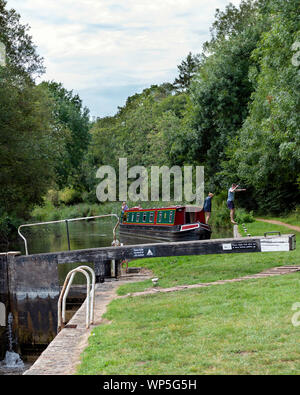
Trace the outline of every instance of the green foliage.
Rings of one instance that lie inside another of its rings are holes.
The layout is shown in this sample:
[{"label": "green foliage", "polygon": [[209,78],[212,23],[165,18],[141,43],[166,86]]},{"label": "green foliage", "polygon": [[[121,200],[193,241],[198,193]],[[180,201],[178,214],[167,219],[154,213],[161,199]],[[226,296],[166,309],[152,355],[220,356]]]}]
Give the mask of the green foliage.
[{"label": "green foliage", "polygon": [[61,83],[53,82],[43,82],[41,85],[50,95],[53,99],[54,105],[53,112],[53,116],[57,128],[62,131],[64,135],[63,148],[60,158],[56,167],[56,181],[59,187],[63,188],[67,186],[73,186],[77,188],[84,189],[85,185],[81,174],[84,158],[87,151],[90,140],[90,135],[89,131],[90,127],[89,114],[89,110],[85,107],[83,108],[81,99],[78,95],[74,95],[72,91],[66,90]]},{"label": "green foliage", "polygon": [[80,192],[72,188],[67,187],[62,190],[58,192],[58,201],[66,205],[70,205],[75,204],[81,201],[81,196]]},{"label": "green foliage", "polygon": [[[197,130],[197,137],[194,143],[197,148],[196,154],[198,161],[204,164],[207,177],[207,185],[209,189],[216,187],[220,188],[223,180],[218,173],[221,169],[221,163],[225,158],[226,147],[237,135],[248,113],[248,103],[254,88],[248,77],[249,68],[253,66],[254,61],[251,57],[251,53],[255,49],[261,33],[268,26],[256,17],[257,8],[253,7],[247,11],[247,18],[232,5],[228,10],[229,15],[222,15],[216,36],[210,43],[206,43],[206,50],[211,53],[202,64],[198,73],[194,79],[191,88],[191,92],[195,108],[193,129]],[[235,33],[238,25],[238,34]]]},{"label": "green foliage", "polygon": [[255,219],[253,215],[253,211],[251,211],[249,212],[242,208],[238,208],[236,211],[235,216],[235,221],[239,223],[239,224],[244,223],[250,223],[255,221]]},{"label": "green foliage", "polygon": [[201,62],[201,58],[200,55],[193,55],[190,51],[186,59],[182,61],[180,65],[178,66],[179,76],[175,79],[173,84],[174,88],[178,91],[186,91],[189,87],[192,79],[195,75],[197,71],[199,68]]},{"label": "green foliage", "polygon": [[29,34],[29,26],[20,24],[20,15],[13,9],[8,10],[6,7],[8,1],[0,0],[0,41],[6,46],[7,63],[7,67],[11,70],[14,75],[17,75],[22,78],[30,79],[35,75],[41,75],[45,70],[43,64],[43,60],[36,52],[36,48],[32,41],[32,38]]},{"label": "green foliage", "polygon": [[11,75],[9,70],[2,68],[0,72],[0,131],[0,164],[1,168],[0,181],[1,192],[0,197],[0,210],[24,218],[28,213],[33,205],[41,201],[41,198],[48,188],[54,175],[53,169],[60,150],[60,135],[52,126],[49,110],[53,104],[42,89],[26,81],[22,83]]},{"label": "green foliage", "polygon": [[227,207],[226,200],[225,200],[218,204],[214,199],[213,202],[213,209],[211,218],[210,223],[213,228],[213,229],[220,228],[228,228],[233,226],[230,223],[230,219],[229,210]]},{"label": "green foliage", "polygon": [[249,110],[249,114],[243,125],[237,138],[228,151],[228,161],[223,164],[224,168],[223,175],[233,173],[247,185],[253,187],[253,201],[257,203],[260,210],[278,212],[292,209],[299,200],[300,195],[297,180],[300,170],[300,135],[299,130],[300,118],[300,82],[299,69],[292,64],[292,44],[299,39],[299,25],[295,24],[294,17],[299,9],[299,2],[283,2],[275,0],[271,2],[271,10],[272,25],[269,31],[264,33],[252,55],[258,67],[252,69],[250,75],[255,86]]}]

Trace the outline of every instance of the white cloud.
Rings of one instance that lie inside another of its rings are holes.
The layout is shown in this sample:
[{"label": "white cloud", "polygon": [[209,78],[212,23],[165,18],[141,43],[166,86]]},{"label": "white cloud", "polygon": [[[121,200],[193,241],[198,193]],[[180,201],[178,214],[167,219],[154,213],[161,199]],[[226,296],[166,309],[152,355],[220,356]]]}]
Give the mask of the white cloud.
[{"label": "white cloud", "polygon": [[[43,0],[8,0],[7,7],[16,9],[21,15],[22,22],[31,25],[31,34],[40,54],[44,57],[47,72],[43,79],[52,79],[63,83],[66,88],[78,92],[94,115],[102,116],[115,113],[118,105],[123,105],[128,95],[133,94],[132,89],[138,87],[143,88],[155,83],[172,82],[177,75],[177,67],[190,51],[194,53],[201,52],[202,45],[209,37],[209,29],[213,21],[216,8],[224,9],[230,0],[126,0],[61,0],[57,1]],[[101,103],[104,103],[106,94],[108,105],[99,107],[99,100],[95,100],[97,93],[102,97]],[[114,93],[114,102],[109,95],[109,87]],[[239,4],[241,0],[231,0],[235,5]],[[119,86],[120,96],[116,94]]]}]

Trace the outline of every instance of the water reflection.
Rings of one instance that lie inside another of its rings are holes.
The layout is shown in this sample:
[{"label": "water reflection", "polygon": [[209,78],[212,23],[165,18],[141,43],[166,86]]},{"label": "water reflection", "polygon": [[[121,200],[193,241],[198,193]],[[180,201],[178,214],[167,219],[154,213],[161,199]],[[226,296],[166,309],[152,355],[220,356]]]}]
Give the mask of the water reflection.
[{"label": "water reflection", "polygon": [[[97,221],[82,221],[78,222],[69,222],[70,249],[72,250],[90,248],[96,248],[110,246],[113,239],[113,229],[115,225],[115,221],[107,221],[103,222]],[[63,251],[68,250],[68,242],[66,225],[63,223],[58,223],[56,224],[51,224],[34,227],[23,228],[22,233],[27,240],[28,250],[29,254]],[[25,254],[24,242],[20,237],[16,242],[11,245],[10,249],[18,250]]]},{"label": "water reflection", "polygon": [[[95,248],[111,246],[113,239],[113,229],[115,225],[115,220],[110,220],[100,221],[91,220],[91,221],[69,222],[70,250]],[[66,226],[64,223],[58,223],[29,228],[23,228],[22,233],[27,240],[29,254],[63,251],[68,250],[68,242]],[[117,239],[127,245],[132,244],[155,243],[156,241],[139,237],[121,238],[117,230]],[[214,229],[211,237],[215,239],[219,238],[232,237],[232,229]],[[25,254],[24,242],[20,237],[17,241],[11,244],[10,250],[18,250]]]}]

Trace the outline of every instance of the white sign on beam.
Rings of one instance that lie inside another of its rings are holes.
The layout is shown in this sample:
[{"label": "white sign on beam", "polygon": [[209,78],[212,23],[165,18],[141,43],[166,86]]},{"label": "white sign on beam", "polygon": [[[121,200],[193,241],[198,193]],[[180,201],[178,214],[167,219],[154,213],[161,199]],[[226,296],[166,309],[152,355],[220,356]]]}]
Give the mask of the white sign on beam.
[{"label": "white sign on beam", "polygon": [[262,238],[260,244],[261,242],[261,252],[281,251],[290,251],[290,249],[289,238],[283,236],[281,237]]}]

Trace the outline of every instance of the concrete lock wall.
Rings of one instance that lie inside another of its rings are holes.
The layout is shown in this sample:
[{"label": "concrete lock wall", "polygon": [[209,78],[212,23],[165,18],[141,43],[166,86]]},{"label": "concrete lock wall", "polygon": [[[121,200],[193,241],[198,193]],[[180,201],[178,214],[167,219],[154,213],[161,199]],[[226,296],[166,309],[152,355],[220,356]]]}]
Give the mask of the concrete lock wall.
[{"label": "concrete lock wall", "polygon": [[[57,334],[57,305],[61,287],[59,283],[58,265],[64,262],[58,262],[58,256],[54,253],[22,256],[17,253],[5,253],[0,256],[0,304],[0,322],[7,324],[7,316],[10,311],[13,316],[13,331],[15,343],[18,345],[16,351],[22,354],[29,354],[40,349],[41,350],[47,346]],[[111,277],[111,264],[110,260],[97,259],[94,263],[96,275],[100,281],[105,278]],[[5,325],[0,327],[0,360],[4,358],[5,352],[7,349],[7,329]],[[1,318],[1,312],[6,316]]]},{"label": "concrete lock wall", "polygon": [[44,347],[55,337],[57,330],[57,304],[60,290],[58,278],[57,261],[50,256],[40,255],[25,257],[27,256],[8,255],[7,259],[8,265],[9,293],[10,309],[13,315],[13,327],[19,349],[22,355],[34,347]]},{"label": "concrete lock wall", "polygon": [[6,327],[7,319],[7,315],[9,300],[7,275],[8,277],[7,268],[7,253],[1,253],[0,256],[0,361],[4,358],[7,347],[7,331]]}]

